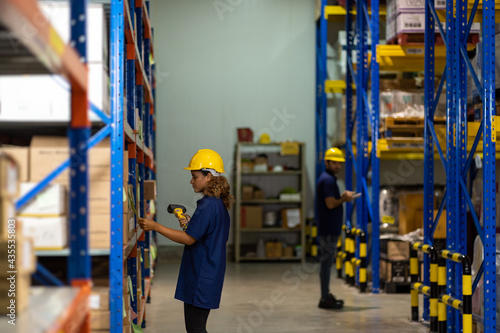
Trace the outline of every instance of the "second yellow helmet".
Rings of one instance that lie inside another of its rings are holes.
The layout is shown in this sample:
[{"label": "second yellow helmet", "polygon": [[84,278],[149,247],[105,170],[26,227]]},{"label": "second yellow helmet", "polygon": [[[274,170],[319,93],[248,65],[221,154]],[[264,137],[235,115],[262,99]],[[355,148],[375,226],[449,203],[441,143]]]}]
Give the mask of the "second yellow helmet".
[{"label": "second yellow helmet", "polygon": [[329,161],[345,162],[345,159],[344,154],[339,148],[333,147],[328,150],[327,150],[325,154],[324,159],[326,161],[331,160]]}]

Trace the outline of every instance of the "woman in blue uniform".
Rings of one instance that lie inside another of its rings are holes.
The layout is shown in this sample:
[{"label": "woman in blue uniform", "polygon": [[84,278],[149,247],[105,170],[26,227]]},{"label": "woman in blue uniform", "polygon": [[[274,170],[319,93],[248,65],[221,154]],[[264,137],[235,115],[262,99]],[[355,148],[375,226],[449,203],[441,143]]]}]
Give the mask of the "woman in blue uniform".
[{"label": "woman in blue uniform", "polygon": [[221,175],[224,171],[223,162],[219,154],[209,148],[198,151],[192,158],[188,167],[184,168],[191,171],[192,178],[190,182],[195,192],[205,195],[197,203],[197,207],[192,217],[185,215],[178,218],[182,228],[187,224],[187,228],[183,231],[169,228],[147,219],[139,219],[139,223],[142,229],[146,231],[154,230],[171,240],[185,245],[175,294],[175,298],[184,302],[185,325],[187,333],[205,333],[207,320],[210,310],[219,307],[226,265],[226,244],[228,240],[230,220],[228,211],[233,200],[227,180]]}]

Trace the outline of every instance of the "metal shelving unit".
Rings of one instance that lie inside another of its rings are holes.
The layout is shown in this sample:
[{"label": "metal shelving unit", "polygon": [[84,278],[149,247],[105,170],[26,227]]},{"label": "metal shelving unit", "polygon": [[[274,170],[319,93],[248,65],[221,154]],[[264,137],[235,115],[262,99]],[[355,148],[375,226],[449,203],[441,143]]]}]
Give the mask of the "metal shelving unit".
[{"label": "metal shelving unit", "polygon": [[[86,40],[85,36],[86,18],[85,0],[71,0],[71,16],[76,23],[71,26],[71,46],[63,42],[43,13],[36,2],[24,0],[1,0],[0,5],[0,21],[4,27],[17,36],[24,36],[25,29],[30,28],[31,38],[21,38],[20,41],[38,62],[43,64],[47,71],[64,76],[71,84],[71,120],[69,125],[70,159],[56,170],[24,197],[16,202],[16,209],[18,209],[44,187],[64,169],[69,166],[71,174],[70,185],[71,200],[69,209],[70,215],[69,231],[72,242],[70,242],[71,250],[68,257],[68,278],[72,287],[60,288],[38,288],[34,290],[28,312],[39,311],[47,314],[45,324],[41,321],[34,323],[28,319],[18,324],[26,325],[26,331],[46,330],[55,329],[63,330],[71,326],[82,331],[90,331],[90,315],[88,304],[91,283],[90,260],[88,253],[88,234],[79,232],[83,229],[86,230],[88,225],[87,190],[81,191],[76,189],[87,188],[88,169],[87,164],[87,151],[93,144],[89,142],[90,124],[88,117],[88,106],[87,90],[88,84],[86,62]],[[54,306],[49,312],[40,310],[41,299],[46,299],[60,297],[62,306]],[[53,281],[57,286],[62,284],[39,264],[34,277],[43,276],[46,280]]]},{"label": "metal shelving unit", "polygon": [[[305,144],[298,142],[299,150],[299,154],[293,157],[293,165],[301,170],[288,170],[277,172],[242,172],[242,164],[241,159],[245,156],[254,156],[264,153],[270,153],[275,154],[280,153],[280,143],[261,144],[245,143],[237,143],[235,151],[235,165],[236,165],[234,177],[235,199],[234,213],[235,237],[235,261],[290,261],[305,260],[305,209],[306,205],[305,196],[306,173],[305,172]],[[273,207],[273,210],[292,207],[301,209],[301,224],[300,228],[289,229],[277,227],[269,228],[264,227],[260,228],[242,228],[240,214],[242,205],[262,205],[265,207]],[[271,257],[273,258],[251,256],[247,257],[241,255],[241,248],[244,244],[242,238],[261,234],[274,237],[281,234],[288,236],[298,237],[299,241],[293,245],[301,245],[302,249],[302,255],[294,257]],[[244,180],[255,179],[257,184],[262,185],[262,182],[272,183],[273,178],[285,184],[288,184],[282,180],[295,179],[301,193],[301,200],[260,199],[242,200],[241,196],[242,190],[242,183]],[[285,157],[279,156],[280,159]]]},{"label": "metal shelving unit", "polygon": [[[70,248],[56,251],[36,251],[37,256],[68,256],[68,275],[73,288],[33,288],[31,297],[32,305],[26,312],[47,314],[42,321],[30,321],[35,315],[23,316],[22,325],[37,324],[36,328],[25,330],[44,332],[59,328],[63,330],[67,325],[82,326],[83,331],[90,330],[88,299],[90,295],[91,277],[90,256],[110,256],[110,320],[112,332],[123,332],[123,303],[124,259],[130,268],[133,261],[140,265],[142,280],[138,282],[135,274],[131,277],[135,293],[140,285],[143,297],[137,301],[142,302],[141,311],[137,311],[137,302],[131,308],[139,315],[133,323],[145,327],[145,303],[149,301],[153,262],[146,268],[143,259],[147,249],[154,245],[155,236],[138,228],[127,244],[123,244],[123,208],[124,188],[123,151],[129,149],[129,183],[140,188],[134,188],[134,200],[139,193],[141,200],[137,208],[140,215],[155,218],[148,210],[144,197],[144,180],[155,180],[155,164],[154,160],[155,144],[155,106],[154,102],[155,88],[153,53],[153,32],[149,18],[149,2],[138,0],[114,0],[105,2],[110,14],[111,117],[90,105],[90,109],[102,119],[103,127],[90,138],[90,123],[88,119],[86,52],[85,28],[86,24],[86,0],[71,0],[71,17],[73,22],[71,34],[72,46],[64,44],[35,2],[26,0],[0,0],[0,23],[15,36],[22,36],[28,24],[33,38],[19,38],[23,53],[29,55],[30,66],[9,69],[8,74],[23,74],[26,70],[63,75],[72,85],[72,113],[69,135],[71,156],[28,193],[16,201],[16,210],[20,208],[36,195],[67,168],[71,168],[70,197]],[[88,229],[88,185],[87,151],[107,137],[111,136],[111,244],[109,250],[88,250],[88,234],[79,231]],[[60,287],[64,284],[39,264],[35,276]],[[37,300],[49,298],[57,298],[61,302],[42,311]],[[123,117],[125,94],[127,98],[127,118]],[[0,66],[3,74],[5,68]]]},{"label": "metal shelving unit", "polygon": [[[151,232],[145,232],[136,225],[136,231],[127,244],[123,244],[123,208],[124,204],[123,199],[123,152],[127,149],[129,158],[128,183],[134,186],[133,195],[135,203],[138,195],[141,201],[136,209],[139,215],[154,219],[154,215],[147,213],[147,204],[144,199],[144,180],[155,180],[155,164],[154,160],[155,142],[154,130],[155,126],[155,105],[154,101],[155,89],[154,64],[150,62],[154,55],[152,39],[153,33],[149,17],[149,1],[137,0],[111,0],[110,38],[111,109],[113,128],[111,136],[112,156],[112,179],[111,214],[112,226],[110,264],[110,292],[111,332],[121,332],[123,328],[123,279],[129,274],[133,283],[131,293],[136,295],[139,288],[142,292],[142,297],[131,300],[131,308],[138,316],[132,323],[146,328],[145,305],[150,299],[150,291],[153,262],[147,269],[143,258],[153,244],[153,236]],[[140,269],[142,278],[139,282],[136,272]],[[124,263],[126,259],[128,272],[124,272]]]},{"label": "metal shelving unit", "polygon": [[[347,190],[353,190],[353,176],[356,176],[356,192],[363,193],[362,197],[356,201],[356,226],[368,234],[368,220],[379,221],[378,203],[379,199],[379,166],[380,152],[378,148],[379,131],[372,131],[372,137],[368,138],[368,127],[379,128],[379,66],[378,59],[379,23],[380,9],[378,0],[371,0],[371,9],[368,8],[368,1],[357,1],[355,10],[352,0],[347,0],[345,8],[337,6],[326,6],[326,0],[322,0],[320,17],[318,21],[317,44],[317,68],[316,151],[317,155],[316,180],[324,170],[323,155],[327,148],[326,143],[326,93],[333,92],[345,91],[346,105],[346,146],[345,181]],[[327,62],[326,46],[327,42],[327,26],[329,17],[336,17],[343,13],[344,17],[347,36],[347,41],[345,49],[347,53],[347,71],[345,84],[327,80],[326,66]],[[379,278],[379,223],[372,223],[371,238],[371,249],[368,259],[372,265],[372,293],[378,293],[380,285]],[[347,228],[352,228],[353,203],[346,203],[345,219]],[[353,131],[355,122],[357,123],[357,148],[362,147],[362,154],[355,152],[352,142]],[[372,169],[372,194],[368,194],[367,175],[370,165]],[[353,103],[351,103],[356,89],[356,110],[353,115]],[[357,51],[357,66],[353,66],[353,50]],[[368,81],[371,81],[371,101],[368,100]],[[368,31],[371,31],[371,41],[368,40]],[[357,12],[364,14],[354,16]],[[369,59],[369,48],[371,54]]]},{"label": "metal shelving unit", "polygon": [[[446,5],[446,17],[441,16],[441,21],[446,21],[446,32],[441,25],[439,13],[435,10],[433,1],[426,1],[425,10],[426,23],[425,40],[425,116],[426,125],[424,136],[425,141],[424,188],[424,242],[432,246],[434,230],[445,205],[447,212],[447,250],[467,254],[467,206],[484,247],[484,261],[473,285],[473,293],[482,275],[486,282],[484,288],[484,332],[496,332],[496,291],[495,274],[496,246],[495,242],[496,232],[496,177],[495,173],[496,152],[495,67],[495,0],[482,0],[482,13],[477,11],[479,1],[469,2],[472,6],[471,11],[466,0],[447,0]],[[483,191],[483,225],[482,228],[472,206],[467,184],[467,175],[478,146],[481,146],[481,134],[482,139]],[[467,104],[467,74],[469,70],[483,103],[482,112],[482,121],[471,147],[468,141]],[[482,66],[481,81],[475,72],[467,55],[467,38],[473,21],[482,21]],[[447,185],[446,198],[439,208],[436,221],[433,216],[434,164],[434,145],[438,148],[439,154],[447,175]],[[433,124],[434,113],[444,82],[446,82],[447,115],[446,148],[443,153],[440,142],[436,140],[436,136]],[[436,95],[434,95],[434,76],[435,68],[432,64],[435,56],[434,43],[436,25],[446,43],[446,68]],[[447,266],[448,275],[446,292],[459,299],[462,299],[462,283],[461,268],[451,261]],[[448,331],[460,331],[462,327],[460,312],[451,308],[447,309]],[[428,300],[424,305],[424,320],[428,315],[429,305]],[[429,281],[429,274],[426,268],[423,282],[428,285]],[[424,259],[424,266],[429,268],[429,260],[426,255]]]},{"label": "metal shelving unit", "polygon": [[[364,170],[367,155],[372,153],[373,182],[379,180],[379,170],[374,169],[374,150],[380,159],[424,159],[424,242],[433,246],[433,235],[443,208],[447,208],[447,249],[461,253],[467,253],[467,207],[473,217],[474,223],[484,245],[484,261],[473,285],[473,292],[481,277],[486,281],[484,289],[484,321],[485,332],[496,332],[495,236],[496,232],[495,191],[496,182],[495,161],[500,155],[495,143],[498,130],[495,107],[495,22],[500,21],[496,15],[495,1],[448,0],[446,10],[435,10],[433,0],[425,0],[425,45],[375,45],[378,41],[378,2],[371,2],[372,12],[371,17],[364,1],[357,1],[356,13],[364,13],[357,18],[356,27],[358,59],[356,68],[350,60],[353,48],[352,25],[353,8],[348,0],[344,10],[323,4],[318,31],[318,51],[317,142],[321,143],[327,121],[323,118],[326,110],[322,88],[327,92],[345,92],[348,115],[351,109],[352,81],[356,82],[357,100],[356,120],[358,125],[358,146],[363,147],[364,156],[358,156],[354,170]],[[391,140],[372,138],[373,147],[366,147],[366,136],[364,130],[367,123],[364,115],[370,107],[366,97],[367,67],[366,56],[368,52],[366,37],[367,25],[372,35],[371,52],[371,67],[372,97],[370,125],[377,129],[378,110],[377,87],[378,71],[388,70],[408,72],[425,71],[425,126],[424,139],[419,142],[408,140],[406,148],[399,143],[396,148],[391,147]],[[336,15],[337,19],[344,12],[348,39],[346,49],[348,56],[348,73],[345,84],[334,81],[326,81],[326,18]],[[473,209],[467,186],[467,176],[473,157],[477,154],[482,158],[483,170],[483,228]],[[482,73],[480,81],[467,56],[467,51],[476,47],[466,43],[472,22],[482,22]],[[466,115],[467,97],[467,72],[471,73],[475,85],[483,102],[481,123],[467,123]],[[435,159],[440,159],[447,173],[447,184],[446,199],[442,202],[435,220],[433,215],[434,163]],[[446,81],[447,107],[446,140],[439,140],[434,127],[434,114],[439,96]],[[460,299],[462,291],[460,268],[456,263],[448,263],[447,271],[451,272],[447,282],[447,292]],[[448,332],[461,331],[461,317],[456,309],[448,309]],[[352,121],[347,117],[346,129],[347,133],[346,148],[349,156],[353,150],[350,140]],[[429,259],[424,256],[424,284],[429,285]],[[439,29],[446,45],[435,45],[435,26]],[[367,210],[358,206],[358,221],[363,225]],[[435,94],[434,78],[436,73],[443,73],[443,78]],[[429,299],[424,297],[424,319],[429,319]],[[350,184],[351,170],[349,158],[346,164],[346,183]],[[364,185],[362,176],[357,175],[358,192]],[[373,205],[371,214],[373,222],[378,208]],[[372,247],[372,264],[375,263],[376,247]],[[373,267],[374,287],[378,268]],[[359,68],[366,69],[351,76]],[[440,23],[446,22],[446,32]],[[317,149],[319,156],[323,150]],[[373,197],[373,203],[379,201]],[[381,7],[379,13],[384,14]]]}]

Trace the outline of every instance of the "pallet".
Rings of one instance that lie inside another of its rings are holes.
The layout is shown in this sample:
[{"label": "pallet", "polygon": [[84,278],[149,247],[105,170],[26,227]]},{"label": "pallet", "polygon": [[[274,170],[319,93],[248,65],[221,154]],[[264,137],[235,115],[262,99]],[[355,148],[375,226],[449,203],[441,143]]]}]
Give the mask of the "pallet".
[{"label": "pallet", "polygon": [[[425,45],[425,33],[400,33],[391,39],[387,41],[387,44],[396,45]],[[475,44],[479,43],[479,34],[475,33],[473,34],[469,34],[467,44]],[[446,45],[440,33],[435,33],[435,45]]]},{"label": "pallet", "polygon": [[384,280],[380,280],[381,284],[381,289],[384,289],[386,293],[410,293],[411,289],[411,283],[407,282],[388,282]]},{"label": "pallet", "polygon": [[[419,138],[423,137],[424,133],[425,125],[425,120],[422,118],[395,118],[389,117],[386,118],[381,131],[383,137],[388,138],[398,137],[411,138]],[[446,124],[446,118],[436,118],[434,121],[434,125],[440,126]]]}]

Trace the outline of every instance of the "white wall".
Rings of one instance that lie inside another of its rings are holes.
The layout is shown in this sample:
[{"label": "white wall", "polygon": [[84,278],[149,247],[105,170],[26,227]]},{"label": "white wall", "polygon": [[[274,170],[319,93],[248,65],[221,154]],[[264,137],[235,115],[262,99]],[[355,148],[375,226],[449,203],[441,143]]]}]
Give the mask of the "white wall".
[{"label": "white wall", "polygon": [[[166,212],[167,203],[178,203],[188,206],[188,213],[193,213],[198,197],[194,195],[189,182],[191,174],[183,169],[197,149],[210,148],[219,152],[226,164],[226,171],[231,168],[238,127],[251,127],[257,137],[262,130],[268,132],[274,142],[290,139],[306,142],[308,182],[310,207],[308,216],[312,215],[312,202],[311,189],[314,182],[315,115],[315,43],[314,0],[224,0],[218,1],[196,0],[152,0],[151,13],[155,37],[155,59],[157,66],[157,143],[158,221],[166,226],[176,226],[176,220]],[[163,239],[159,244],[172,244]]]}]

